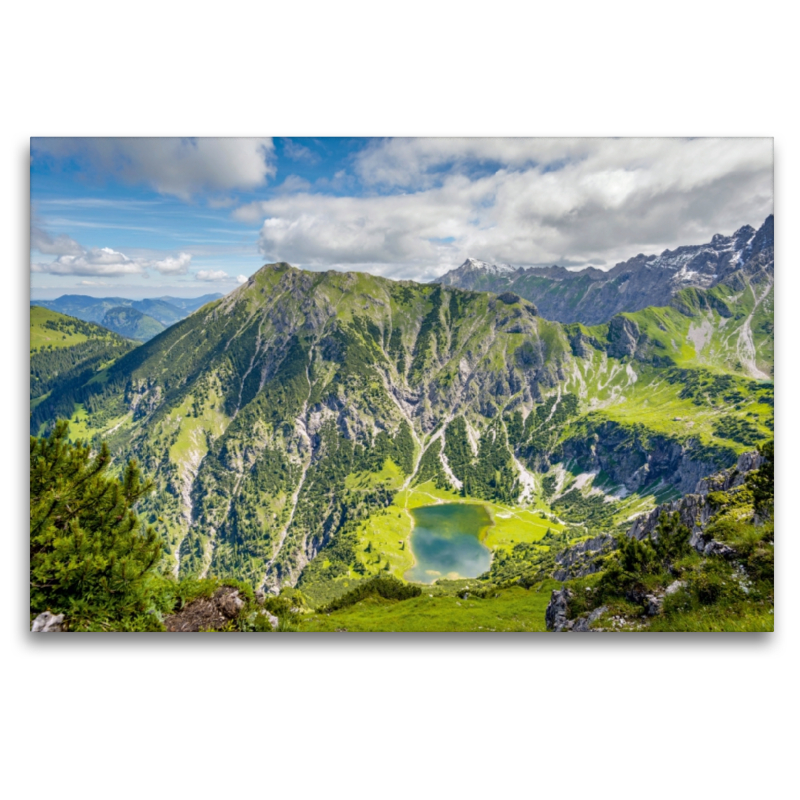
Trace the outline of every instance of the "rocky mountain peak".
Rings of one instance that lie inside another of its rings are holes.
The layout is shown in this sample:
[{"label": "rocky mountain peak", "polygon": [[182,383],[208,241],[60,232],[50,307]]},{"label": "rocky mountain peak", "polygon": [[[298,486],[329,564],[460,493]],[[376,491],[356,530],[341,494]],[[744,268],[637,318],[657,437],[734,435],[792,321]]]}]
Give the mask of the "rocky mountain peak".
[{"label": "rocky mountain peak", "polygon": [[753,252],[757,252],[774,247],[774,215],[770,214],[756,233],[753,239]]},{"label": "rocky mountain peak", "polygon": [[490,274],[497,274],[512,273],[519,269],[509,264],[495,264],[475,259],[470,257],[463,263],[459,269],[468,270],[480,270]]},{"label": "rocky mountain peak", "polygon": [[733,235],[734,239],[739,240],[745,238],[749,239],[756,231],[753,227],[747,224],[738,229]]}]

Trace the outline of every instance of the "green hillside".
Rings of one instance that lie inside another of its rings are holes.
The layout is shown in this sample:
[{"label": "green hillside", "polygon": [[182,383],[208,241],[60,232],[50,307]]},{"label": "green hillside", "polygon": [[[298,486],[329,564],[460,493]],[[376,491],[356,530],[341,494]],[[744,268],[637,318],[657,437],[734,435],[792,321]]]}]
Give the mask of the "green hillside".
[{"label": "green hillside", "polygon": [[701,477],[733,464],[739,454],[773,435],[772,334],[759,320],[771,291],[754,276],[736,297],[720,287],[680,294],[669,307],[621,315],[600,326],[563,325],[540,318],[533,305],[519,298],[389,280],[358,273],[310,273],[278,263],[264,267],[235,292],[206,306],[84,381],[36,405],[32,431],[66,415],[84,436],[105,436],[117,458],[135,456],[157,488],[142,504],[143,513],[163,536],[163,567],[181,576],[233,576],[264,588],[297,587],[316,608],[374,576],[387,573],[401,580],[412,563],[409,507],[436,502],[485,503],[494,520],[486,541],[492,553],[491,581],[542,581],[563,545],[601,531],[623,530],[632,516],[691,490]]},{"label": "green hillside", "polygon": [[47,416],[34,420],[35,411],[31,423],[32,431],[37,431],[42,423],[60,414],[73,414],[74,404],[68,399],[65,405],[60,402],[61,392],[70,393],[90,379],[99,371],[134,348],[135,344],[100,326],[82,321],[41,307],[32,306],[30,310],[30,390],[31,410],[35,409],[44,401],[49,399]]},{"label": "green hillside", "polygon": [[135,308],[122,306],[109,309],[102,318],[101,325],[127,338],[142,341],[147,341],[160,333],[166,326],[161,322]]},{"label": "green hillside", "polygon": [[110,332],[104,331],[97,326],[64,315],[39,306],[30,306],[30,353],[33,354],[46,348],[57,349],[72,347],[86,342],[90,338],[95,338],[106,335],[113,336]]}]

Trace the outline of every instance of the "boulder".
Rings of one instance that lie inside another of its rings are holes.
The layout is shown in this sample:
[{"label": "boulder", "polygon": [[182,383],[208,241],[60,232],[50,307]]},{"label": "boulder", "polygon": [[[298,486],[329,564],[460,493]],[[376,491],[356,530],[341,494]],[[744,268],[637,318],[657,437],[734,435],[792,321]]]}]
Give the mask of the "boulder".
[{"label": "boulder", "polygon": [[546,626],[548,630],[559,632],[565,629],[568,624],[568,604],[572,593],[565,587],[560,590],[553,590],[551,594],[551,598],[546,610],[545,615]]},{"label": "boulder", "polygon": [[278,617],[269,612],[265,610],[261,610],[259,613],[267,618],[273,630],[278,630],[279,625],[279,621]]},{"label": "boulder", "polygon": [[239,595],[239,590],[233,590],[223,591],[229,587],[224,587],[214,595],[220,612],[227,618],[232,619],[236,617],[244,605],[244,601]]},{"label": "boulder", "polygon": [[728,545],[712,539],[712,540],[705,544],[702,550],[703,555],[707,556],[712,555],[720,556],[729,559],[735,557],[737,554],[735,550]]},{"label": "boulder", "polygon": [[63,632],[62,624],[64,619],[64,614],[54,615],[47,610],[37,616],[32,623],[31,632],[39,633],[56,632]]},{"label": "boulder", "polygon": [[575,622],[571,629],[574,632],[592,632],[592,625],[600,616],[608,610],[608,607],[604,605],[597,608],[590,612],[586,617],[582,617],[575,621]]},{"label": "boulder", "polygon": [[663,596],[652,594],[646,596],[645,601],[645,614],[648,616],[655,616],[661,612],[663,601]]},{"label": "boulder", "polygon": [[615,539],[610,535],[604,533],[574,545],[558,553],[555,558],[555,562],[560,568],[554,571],[553,576],[556,580],[563,581],[592,574],[600,570],[604,564],[602,558],[615,547]]},{"label": "boulder", "polygon": [[588,621],[590,624],[595,622],[600,616],[608,610],[607,606],[603,605],[593,610],[588,616]]}]

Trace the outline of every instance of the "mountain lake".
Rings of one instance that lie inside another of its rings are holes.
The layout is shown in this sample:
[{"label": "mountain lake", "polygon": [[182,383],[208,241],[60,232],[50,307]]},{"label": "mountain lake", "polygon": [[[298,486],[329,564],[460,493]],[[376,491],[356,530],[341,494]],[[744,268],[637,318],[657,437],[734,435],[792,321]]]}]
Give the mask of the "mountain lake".
[{"label": "mountain lake", "polygon": [[483,505],[465,504],[441,504],[410,509],[415,524],[410,539],[411,549],[416,561],[415,566],[406,572],[405,578],[410,581],[429,584],[440,578],[456,579],[476,577],[489,569],[491,557],[489,549],[481,542],[488,527],[493,524],[489,513]]}]

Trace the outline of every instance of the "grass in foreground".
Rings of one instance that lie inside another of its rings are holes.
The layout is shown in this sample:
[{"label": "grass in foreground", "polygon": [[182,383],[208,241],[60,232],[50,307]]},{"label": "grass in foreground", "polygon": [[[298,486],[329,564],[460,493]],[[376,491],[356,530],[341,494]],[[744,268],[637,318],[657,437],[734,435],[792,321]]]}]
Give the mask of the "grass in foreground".
[{"label": "grass in foreground", "polygon": [[473,631],[545,631],[545,610],[549,601],[551,589],[558,585],[551,580],[529,590],[517,586],[497,590],[484,599],[471,595],[466,597],[433,595],[424,589],[420,597],[399,601],[370,597],[350,607],[329,614],[317,613],[303,617],[297,622],[299,632],[326,631],[456,632]]},{"label": "grass in foreground", "polygon": [[763,605],[756,605],[743,603],[737,606],[720,608],[711,607],[684,613],[675,613],[667,617],[656,617],[648,628],[652,632],[774,632],[774,608]]}]

